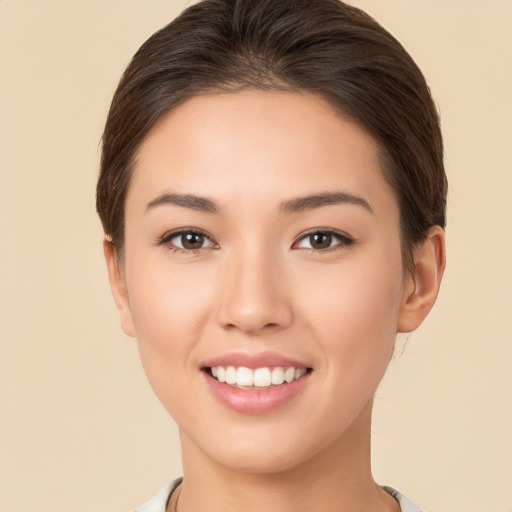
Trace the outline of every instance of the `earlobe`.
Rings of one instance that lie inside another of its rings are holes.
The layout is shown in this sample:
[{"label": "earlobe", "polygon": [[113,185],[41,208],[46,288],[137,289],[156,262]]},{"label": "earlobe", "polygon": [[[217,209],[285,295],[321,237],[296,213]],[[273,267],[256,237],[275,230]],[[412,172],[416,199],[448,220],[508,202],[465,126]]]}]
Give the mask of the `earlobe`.
[{"label": "earlobe", "polygon": [[110,285],[113,296],[115,302],[120,316],[121,326],[124,333],[129,336],[135,337],[135,331],[127,289],[123,276],[120,270],[114,246],[111,241],[105,238],[103,245],[104,253],[108,271]]},{"label": "earlobe", "polygon": [[426,239],[417,246],[414,251],[414,269],[407,277],[402,298],[397,327],[398,332],[410,332],[416,329],[421,324],[432,308],[437,297],[445,267],[445,232],[440,226],[433,226],[428,233]]}]

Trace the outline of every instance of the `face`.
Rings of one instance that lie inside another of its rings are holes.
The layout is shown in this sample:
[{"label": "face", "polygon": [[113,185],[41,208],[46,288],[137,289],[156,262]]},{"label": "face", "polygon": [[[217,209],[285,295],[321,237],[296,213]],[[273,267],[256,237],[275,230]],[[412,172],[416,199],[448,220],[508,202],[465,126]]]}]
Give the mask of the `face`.
[{"label": "face", "polygon": [[327,104],[315,97],[296,93],[250,91],[194,97],[173,111],[154,129],[140,149],[126,201],[125,256],[120,291],[115,292],[125,332],[137,337],[142,362],[155,393],[181,428],[186,458],[194,453],[225,466],[249,471],[274,472],[301,464],[369,433],[369,413],[372,397],[386,369],[413,284],[402,268],[398,204],[381,173],[376,143],[362,129],[334,114]]}]

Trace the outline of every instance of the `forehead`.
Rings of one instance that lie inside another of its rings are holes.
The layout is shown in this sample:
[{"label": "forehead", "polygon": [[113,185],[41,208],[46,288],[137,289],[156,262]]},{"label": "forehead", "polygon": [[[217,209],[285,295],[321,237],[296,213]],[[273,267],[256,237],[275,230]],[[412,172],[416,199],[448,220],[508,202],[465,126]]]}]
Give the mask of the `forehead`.
[{"label": "forehead", "polygon": [[284,195],[288,196],[342,189],[346,192],[365,196],[369,202],[378,203],[383,195],[394,196],[382,175],[378,147],[372,137],[359,126],[337,114],[327,102],[312,94],[271,91],[244,91],[240,92],[203,95],[193,97],[166,115],[152,130],[138,152],[127,200],[133,195],[149,201],[158,193],[165,192],[166,188],[182,192],[213,196],[221,202],[235,198],[248,201],[265,198],[265,202],[281,201]]}]

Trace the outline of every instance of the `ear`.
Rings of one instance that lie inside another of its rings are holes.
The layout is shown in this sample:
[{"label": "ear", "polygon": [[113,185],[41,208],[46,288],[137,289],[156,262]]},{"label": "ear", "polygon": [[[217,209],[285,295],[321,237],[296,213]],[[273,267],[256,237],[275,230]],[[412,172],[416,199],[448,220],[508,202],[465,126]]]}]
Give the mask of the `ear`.
[{"label": "ear", "polygon": [[428,232],[426,239],[414,248],[414,269],[408,274],[404,287],[401,306],[398,319],[397,332],[412,332],[421,324],[432,308],[436,300],[439,290],[446,263],[445,256],[445,232],[440,226],[433,226]]},{"label": "ear", "polygon": [[119,264],[114,246],[110,240],[104,238],[103,246],[108,272],[111,290],[120,316],[121,326],[124,333],[129,336],[135,337],[135,331],[127,289],[123,276],[119,268]]}]

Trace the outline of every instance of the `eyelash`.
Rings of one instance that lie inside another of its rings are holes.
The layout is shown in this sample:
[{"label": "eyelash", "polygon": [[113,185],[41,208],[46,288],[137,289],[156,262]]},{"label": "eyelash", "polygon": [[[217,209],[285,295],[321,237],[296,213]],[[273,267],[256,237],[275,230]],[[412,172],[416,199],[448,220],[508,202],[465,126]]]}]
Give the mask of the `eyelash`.
[{"label": "eyelash", "polygon": [[356,240],[344,233],[330,228],[315,228],[313,229],[301,234],[293,244],[292,247],[294,247],[300,242],[314,235],[320,235],[329,236],[338,240],[338,243],[329,247],[320,249],[310,248],[301,248],[304,250],[317,253],[325,253],[344,249],[354,244]]},{"label": "eyelash", "polygon": [[[201,230],[193,228],[184,228],[164,234],[157,242],[157,245],[167,246],[169,250],[175,253],[179,253],[191,255],[210,248],[218,249],[219,246],[208,234]],[[346,234],[330,228],[316,228],[301,234],[292,244],[292,248],[296,248],[299,243],[304,240],[315,235],[329,236],[339,241],[335,245],[320,249],[311,247],[303,247],[302,250],[317,253],[324,253],[339,250],[353,245],[356,241]],[[209,241],[211,245],[208,247],[203,247],[196,249],[186,249],[182,247],[178,247],[171,242],[175,238],[189,234],[202,236],[204,239]]]},{"label": "eyelash", "polygon": [[[192,228],[185,228],[167,233],[161,237],[158,241],[158,245],[164,245],[168,247],[168,249],[174,253],[191,254],[195,254],[199,252],[204,249],[213,248],[218,248],[218,244],[207,234],[203,231],[198,229]],[[188,234],[197,235],[204,237],[204,239],[209,241],[212,245],[211,247],[203,247],[196,249],[187,249],[178,247],[172,243],[172,240],[178,237],[183,236]]]}]

